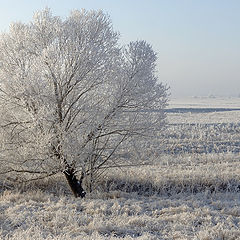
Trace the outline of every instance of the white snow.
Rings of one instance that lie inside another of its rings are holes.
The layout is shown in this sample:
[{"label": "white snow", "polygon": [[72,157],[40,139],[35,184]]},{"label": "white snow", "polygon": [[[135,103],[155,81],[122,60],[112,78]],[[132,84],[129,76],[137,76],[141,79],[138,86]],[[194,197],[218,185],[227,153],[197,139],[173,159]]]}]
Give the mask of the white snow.
[{"label": "white snow", "polygon": [[[239,154],[229,153],[205,154],[189,153],[173,155],[150,156],[155,165],[149,166],[133,167],[125,169],[112,169],[100,183],[98,191],[87,195],[86,199],[75,199],[68,188],[64,183],[59,182],[59,178],[43,181],[27,187],[21,191],[12,189],[0,192],[0,239],[23,240],[32,239],[36,240],[51,239],[65,240],[67,239],[80,240],[127,239],[150,240],[156,239],[209,240],[226,239],[230,240],[240,239],[240,167]],[[197,117],[191,118],[191,114],[182,114],[177,117],[170,114],[169,118],[173,122],[178,123],[195,122]],[[234,138],[228,133],[218,133],[229,141],[239,141],[239,134],[233,132]],[[224,121],[218,113],[213,113],[214,123],[227,122],[227,115]],[[233,112],[228,112],[228,117],[238,124],[240,118]],[[210,121],[210,115],[199,114],[198,119],[202,118],[200,122],[205,123]]]}]

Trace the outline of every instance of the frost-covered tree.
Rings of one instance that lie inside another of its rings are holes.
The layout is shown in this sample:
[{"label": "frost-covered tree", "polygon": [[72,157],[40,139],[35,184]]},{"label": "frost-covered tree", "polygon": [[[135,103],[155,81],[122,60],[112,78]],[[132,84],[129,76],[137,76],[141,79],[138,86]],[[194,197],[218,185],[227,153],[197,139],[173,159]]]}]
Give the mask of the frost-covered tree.
[{"label": "frost-covered tree", "polygon": [[156,61],[156,53],[152,50],[151,46],[144,41],[131,42],[126,46],[120,46],[118,42],[119,34],[113,30],[109,17],[101,11],[73,11],[67,19],[63,20],[52,15],[48,8],[35,14],[30,24],[14,23],[10,26],[9,32],[1,34],[0,39],[0,136],[0,163],[1,173],[7,174],[18,181],[27,181],[46,177],[62,172],[66,177],[75,197],[84,197],[85,193],[82,187],[82,180],[87,178],[90,190],[93,182],[103,170],[113,166],[121,166],[140,159],[126,158],[126,154],[137,148],[139,138],[150,138],[165,126],[165,117],[164,110],[167,100],[167,87],[158,83],[155,71]]}]

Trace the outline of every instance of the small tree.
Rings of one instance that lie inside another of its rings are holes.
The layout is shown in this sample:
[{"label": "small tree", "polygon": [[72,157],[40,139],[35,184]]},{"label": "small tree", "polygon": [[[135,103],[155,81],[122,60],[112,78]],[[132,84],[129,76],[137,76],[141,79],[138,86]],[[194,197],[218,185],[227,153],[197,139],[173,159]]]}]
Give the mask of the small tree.
[{"label": "small tree", "polygon": [[15,176],[15,180],[24,181],[42,178],[62,172],[66,177],[75,197],[84,197],[85,193],[82,187],[82,180],[87,178],[90,191],[94,181],[105,167],[127,165],[126,161],[135,161],[136,159],[125,159],[123,153],[131,153],[133,145],[136,149],[138,139],[152,136],[164,127],[165,119],[164,109],[167,101],[167,87],[157,83],[157,78],[155,74],[156,56],[150,45],[143,41],[132,42],[125,47],[121,47],[118,42],[119,34],[113,30],[110,18],[101,11],[73,11],[65,21],[53,16],[48,8],[35,14],[32,22],[28,24],[18,23],[11,24],[9,32],[0,35],[0,88],[1,122],[0,126],[1,142],[0,158],[1,172]]}]

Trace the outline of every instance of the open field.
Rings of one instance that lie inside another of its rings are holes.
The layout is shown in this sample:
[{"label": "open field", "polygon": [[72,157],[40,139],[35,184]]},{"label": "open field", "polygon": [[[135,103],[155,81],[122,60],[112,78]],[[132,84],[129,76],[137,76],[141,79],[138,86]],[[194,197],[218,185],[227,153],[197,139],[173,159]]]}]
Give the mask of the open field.
[{"label": "open field", "polygon": [[239,101],[240,103],[240,98],[234,97],[228,97],[230,98],[222,97],[186,97],[184,98],[175,98],[171,99],[170,103],[168,108],[225,108],[234,109],[232,108],[238,109],[240,108]]},{"label": "open field", "polygon": [[186,152],[191,153],[214,153],[231,152],[240,153],[240,98],[186,98],[188,99],[171,100],[168,110],[168,118],[169,126],[165,141],[166,143],[165,151],[176,153]]},{"label": "open field", "polygon": [[[39,182],[17,189],[0,189],[0,239],[17,239],[21,240],[34,239],[38,240],[47,239],[97,239],[137,239],[141,240],[156,239],[208,240],[227,239],[233,240],[240,239],[240,159],[239,155],[240,131],[240,110],[216,112],[173,112],[168,114],[169,122],[169,127],[164,136],[153,142],[151,146],[146,145],[145,154],[153,164],[149,166],[131,167],[124,169],[113,169],[101,179],[95,192],[90,194],[84,199],[74,199],[64,181],[59,177]],[[168,108],[214,108],[237,109],[240,104],[240,99],[218,99],[198,99],[194,98],[196,102],[172,102]],[[159,146],[159,141],[164,144]]]}]

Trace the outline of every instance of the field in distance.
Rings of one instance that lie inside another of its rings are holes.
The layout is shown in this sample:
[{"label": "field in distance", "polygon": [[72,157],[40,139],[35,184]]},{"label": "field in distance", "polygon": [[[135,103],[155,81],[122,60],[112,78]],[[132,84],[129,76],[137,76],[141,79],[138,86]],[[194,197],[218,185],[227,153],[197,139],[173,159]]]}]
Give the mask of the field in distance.
[{"label": "field in distance", "polygon": [[184,98],[171,98],[168,108],[219,108],[240,109],[240,98],[234,97],[186,97]]}]

